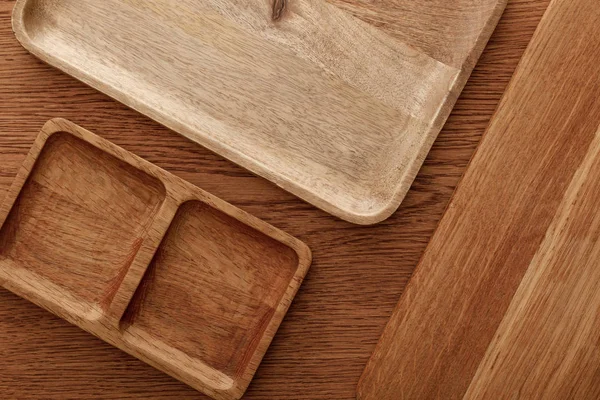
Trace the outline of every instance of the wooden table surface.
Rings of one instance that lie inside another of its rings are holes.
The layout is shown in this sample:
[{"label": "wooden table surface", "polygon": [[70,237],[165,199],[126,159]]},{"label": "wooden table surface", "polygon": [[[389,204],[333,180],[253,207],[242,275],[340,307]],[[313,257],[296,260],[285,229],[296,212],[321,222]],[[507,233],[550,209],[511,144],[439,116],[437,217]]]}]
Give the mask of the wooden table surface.
[{"label": "wooden table surface", "polygon": [[[306,242],[313,250],[315,262],[244,398],[251,399],[353,399],[359,377],[392,311],[438,222],[485,129],[488,122],[549,0],[512,0],[448,122],[439,137],[402,206],[392,218],[375,227],[358,227],[334,218],[165,128],[35,59],[18,44],[11,31],[10,18],[14,0],[0,0],[0,197],[1,201],[41,126],[51,117],[64,117],[294,235]],[[5,290],[0,289],[0,399],[201,399],[206,398],[183,384],[131,357]]]}]

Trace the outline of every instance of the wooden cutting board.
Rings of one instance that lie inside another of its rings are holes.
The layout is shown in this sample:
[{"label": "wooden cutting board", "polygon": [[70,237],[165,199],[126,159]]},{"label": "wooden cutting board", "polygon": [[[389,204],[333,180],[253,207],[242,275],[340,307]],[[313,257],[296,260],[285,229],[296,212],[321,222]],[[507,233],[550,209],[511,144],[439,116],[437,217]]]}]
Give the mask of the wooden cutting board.
[{"label": "wooden cutting board", "polygon": [[358,0],[178,0],[18,0],[13,17],[13,27],[20,42],[36,56],[195,141],[220,154],[332,214],[358,224],[373,224],[391,216],[404,198],[501,15],[507,0],[452,0],[366,2]]},{"label": "wooden cutting board", "polygon": [[394,313],[361,379],[359,389],[359,399],[595,399],[600,398],[600,103],[600,7],[597,0],[554,0],[547,11],[451,203]]}]

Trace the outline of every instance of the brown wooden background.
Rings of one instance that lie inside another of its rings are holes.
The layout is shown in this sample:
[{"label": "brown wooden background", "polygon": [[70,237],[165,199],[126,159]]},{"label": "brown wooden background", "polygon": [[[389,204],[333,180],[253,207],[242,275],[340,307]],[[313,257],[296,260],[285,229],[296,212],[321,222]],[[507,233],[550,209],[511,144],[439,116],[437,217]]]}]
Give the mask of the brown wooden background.
[{"label": "brown wooden background", "polygon": [[[549,0],[509,0],[509,5],[479,64],[404,203],[391,219],[375,227],[357,227],[332,217],[172,132],[62,73],[40,62],[21,48],[11,32],[10,18],[14,0],[0,0],[0,202],[44,121],[54,117],[65,117],[290,233],[305,241],[314,251],[313,266],[245,397],[249,399],[353,399],[358,379],[392,311],[440,218]],[[192,389],[4,290],[0,289],[0,399],[205,399]]]}]

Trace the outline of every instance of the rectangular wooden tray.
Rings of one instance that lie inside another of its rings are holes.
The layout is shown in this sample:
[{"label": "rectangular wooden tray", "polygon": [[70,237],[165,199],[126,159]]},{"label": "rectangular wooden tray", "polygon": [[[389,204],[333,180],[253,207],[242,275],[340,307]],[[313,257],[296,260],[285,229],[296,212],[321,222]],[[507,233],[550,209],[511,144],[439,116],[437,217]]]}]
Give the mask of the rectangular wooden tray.
[{"label": "rectangular wooden tray", "polygon": [[507,0],[451,0],[368,2],[353,0],[273,0],[251,1],[213,0],[18,0],[13,15],[13,29],[22,45],[39,58],[287,190],[330,213],[354,223],[371,225],[387,218],[398,208],[460,93],[503,10]]},{"label": "rectangular wooden tray", "polygon": [[216,399],[238,399],[245,391],[311,263],[311,252],[302,242],[115,145],[65,120],[53,119],[44,126],[10,189],[7,201],[0,207],[0,283],[8,289]]}]

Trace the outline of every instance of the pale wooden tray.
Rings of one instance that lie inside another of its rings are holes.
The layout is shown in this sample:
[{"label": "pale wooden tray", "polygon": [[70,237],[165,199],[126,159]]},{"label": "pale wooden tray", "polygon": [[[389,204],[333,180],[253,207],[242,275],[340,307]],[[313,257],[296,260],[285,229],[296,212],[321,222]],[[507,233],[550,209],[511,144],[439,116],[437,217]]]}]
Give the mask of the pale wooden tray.
[{"label": "pale wooden tray", "polygon": [[354,223],[373,224],[390,216],[399,206],[474,66],[504,8],[506,0],[454,0],[363,2],[356,0],[204,0],[18,0],[13,15],[13,27],[20,42],[36,56],[195,141],[245,167],[328,212]]},{"label": "pale wooden tray", "polygon": [[238,399],[246,389],[309,267],[311,257],[309,249],[300,241],[105,140],[65,120],[55,119],[45,125],[10,189],[7,202],[0,207],[0,284],[10,290],[217,399]]}]

